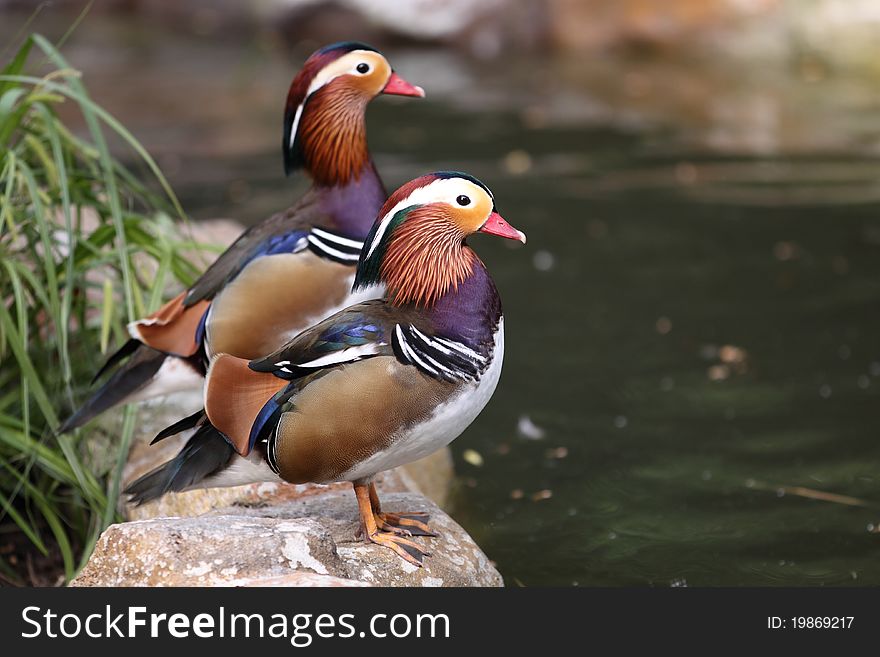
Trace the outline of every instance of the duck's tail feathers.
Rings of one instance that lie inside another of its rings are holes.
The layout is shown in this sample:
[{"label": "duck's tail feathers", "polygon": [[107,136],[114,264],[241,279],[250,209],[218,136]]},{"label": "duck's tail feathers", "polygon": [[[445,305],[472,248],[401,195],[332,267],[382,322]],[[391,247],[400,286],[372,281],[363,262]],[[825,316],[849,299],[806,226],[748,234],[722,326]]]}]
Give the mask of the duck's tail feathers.
[{"label": "duck's tail feathers", "polygon": [[131,357],[112,374],[112,375],[86,402],[64,421],[58,430],[60,435],[83,425],[101,413],[134,397],[154,379],[168,356],[164,353],[152,349],[134,340],[129,340],[121,349],[114,353],[100,371],[98,376],[120,362],[126,355]]},{"label": "duck's tail feathers", "polygon": [[122,360],[134,353],[142,343],[135,339],[131,338],[119,349],[111,355],[90,381],[90,385],[94,385],[103,375]]},{"label": "duck's tail feathers", "polygon": [[176,435],[185,430],[193,428],[201,424],[207,417],[204,409],[200,409],[199,411],[178,421],[159,432],[149,444],[153,445],[168,437]]},{"label": "duck's tail feathers", "polygon": [[124,493],[130,496],[129,501],[138,505],[154,500],[169,492],[180,492],[196,486],[206,478],[226,467],[235,453],[234,449],[222,434],[211,423],[206,420],[176,456],[169,461],[137,479],[125,489]]}]

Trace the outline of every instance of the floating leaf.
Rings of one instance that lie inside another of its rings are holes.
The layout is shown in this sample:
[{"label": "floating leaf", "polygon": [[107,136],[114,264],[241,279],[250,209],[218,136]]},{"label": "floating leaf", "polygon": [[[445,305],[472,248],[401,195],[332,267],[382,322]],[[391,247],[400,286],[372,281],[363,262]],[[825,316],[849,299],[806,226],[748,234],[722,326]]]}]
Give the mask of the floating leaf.
[{"label": "floating leaf", "polygon": [[465,461],[466,462],[476,467],[480,467],[484,464],[484,460],[481,454],[475,450],[471,449],[467,449],[463,452],[462,456]]}]

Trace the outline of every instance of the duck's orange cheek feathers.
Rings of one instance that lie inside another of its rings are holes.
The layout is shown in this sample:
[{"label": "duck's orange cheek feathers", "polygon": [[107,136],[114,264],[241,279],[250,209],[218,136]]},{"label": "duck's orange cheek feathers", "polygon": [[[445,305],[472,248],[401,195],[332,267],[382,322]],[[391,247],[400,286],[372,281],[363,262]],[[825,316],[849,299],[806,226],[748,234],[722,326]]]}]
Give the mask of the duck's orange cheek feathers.
[{"label": "duck's orange cheek feathers", "polygon": [[480,195],[472,205],[464,207],[455,207],[451,214],[452,219],[464,235],[466,236],[478,231],[492,211],[492,200],[484,195]]},{"label": "duck's orange cheek feathers", "polygon": [[372,60],[372,72],[365,76],[357,78],[353,81],[354,85],[362,91],[367,97],[371,98],[376,96],[382,92],[392,74],[390,67],[382,58],[374,57]]}]

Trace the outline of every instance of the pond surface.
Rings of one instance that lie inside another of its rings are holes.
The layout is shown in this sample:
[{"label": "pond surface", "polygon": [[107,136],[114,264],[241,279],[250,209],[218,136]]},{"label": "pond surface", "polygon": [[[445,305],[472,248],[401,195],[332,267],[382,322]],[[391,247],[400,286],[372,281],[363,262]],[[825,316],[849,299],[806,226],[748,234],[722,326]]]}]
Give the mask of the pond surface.
[{"label": "pond surface", "polygon": [[[381,99],[370,108],[369,129],[376,160],[390,188],[429,170],[456,168],[476,174],[494,190],[500,212],[530,238],[524,249],[490,239],[472,240],[497,280],[505,304],[507,343],[503,378],[490,406],[453,446],[458,476],[451,512],[497,564],[509,585],[880,585],[880,404],[880,164],[874,157],[878,146],[876,82],[784,67],[709,68],[703,62],[585,61],[532,56],[480,64],[441,50],[386,50],[399,73],[428,90],[426,101]],[[302,58],[266,44],[228,44],[104,25],[96,20],[76,34],[67,51],[98,101],[108,105],[156,155],[193,217],[231,216],[250,223],[289,204],[300,187],[280,175],[280,112],[290,77]]]}]

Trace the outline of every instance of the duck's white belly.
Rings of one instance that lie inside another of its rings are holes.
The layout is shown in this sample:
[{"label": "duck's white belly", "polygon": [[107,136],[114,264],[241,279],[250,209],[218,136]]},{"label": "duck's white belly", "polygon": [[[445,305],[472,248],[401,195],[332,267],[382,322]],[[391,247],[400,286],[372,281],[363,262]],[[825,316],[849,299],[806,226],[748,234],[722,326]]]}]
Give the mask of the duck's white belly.
[{"label": "duck's white belly", "polygon": [[254,483],[270,482],[275,483],[283,483],[282,479],[272,471],[268,464],[259,452],[253,451],[246,457],[234,455],[228,466],[199,482],[187,490],[198,488],[228,487]]},{"label": "duck's white belly", "polygon": [[408,430],[406,434],[395,439],[387,448],[372,455],[344,474],[339,480],[352,481],[370,477],[380,472],[420,459],[449,444],[469,426],[491,399],[500,378],[504,351],[504,330],[502,317],[494,337],[495,347],[491,363],[477,382],[463,387],[460,392],[438,407],[428,419]]}]

